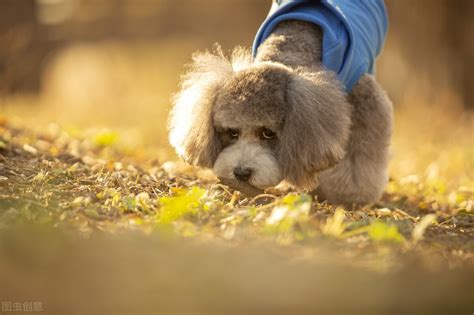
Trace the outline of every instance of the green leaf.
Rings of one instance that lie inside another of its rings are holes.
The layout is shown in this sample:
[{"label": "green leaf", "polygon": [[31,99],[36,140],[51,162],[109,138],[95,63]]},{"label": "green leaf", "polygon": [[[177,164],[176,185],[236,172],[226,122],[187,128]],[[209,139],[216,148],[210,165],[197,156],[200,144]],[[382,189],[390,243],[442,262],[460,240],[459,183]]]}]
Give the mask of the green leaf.
[{"label": "green leaf", "polygon": [[298,207],[300,206],[309,204],[310,207],[312,201],[312,197],[307,194],[288,194],[282,199],[282,203],[291,207]]},{"label": "green leaf", "polygon": [[162,197],[159,201],[161,206],[157,221],[163,224],[168,224],[179,219],[185,215],[190,214],[196,213],[200,207],[201,201],[207,191],[203,189],[195,186],[185,190],[178,190],[175,196],[171,197]]},{"label": "green leaf", "polygon": [[390,225],[378,220],[372,222],[368,229],[368,235],[371,240],[376,241],[385,241],[394,242],[398,243],[403,241],[404,237],[399,233],[397,226],[393,225]]},{"label": "green leaf", "polygon": [[110,146],[116,143],[119,137],[117,133],[116,132],[108,131],[104,131],[94,136],[93,141],[97,146],[101,147],[105,147]]},{"label": "green leaf", "polygon": [[127,210],[128,210],[132,211],[136,209],[137,205],[137,203],[134,197],[130,196],[127,196],[123,198],[123,202]]}]

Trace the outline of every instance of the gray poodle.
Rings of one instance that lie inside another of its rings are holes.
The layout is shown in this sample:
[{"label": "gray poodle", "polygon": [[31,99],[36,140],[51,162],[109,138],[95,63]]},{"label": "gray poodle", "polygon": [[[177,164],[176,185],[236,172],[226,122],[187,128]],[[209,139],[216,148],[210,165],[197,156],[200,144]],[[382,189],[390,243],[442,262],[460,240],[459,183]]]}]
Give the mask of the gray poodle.
[{"label": "gray poodle", "polygon": [[363,74],[348,94],[334,72],[327,69],[321,64],[322,29],[315,24],[302,21],[285,21],[278,24],[260,46],[254,59],[247,50],[239,48],[234,51],[229,61],[217,47],[213,53],[194,54],[192,66],[184,76],[180,92],[174,97],[174,105],[170,116],[169,137],[171,144],[183,160],[197,166],[212,168],[217,177],[237,180],[261,189],[272,187],[284,180],[299,189],[316,190],[319,199],[325,199],[332,203],[369,203],[379,199],[388,180],[387,172],[390,140],[392,131],[392,104],[372,74]]}]

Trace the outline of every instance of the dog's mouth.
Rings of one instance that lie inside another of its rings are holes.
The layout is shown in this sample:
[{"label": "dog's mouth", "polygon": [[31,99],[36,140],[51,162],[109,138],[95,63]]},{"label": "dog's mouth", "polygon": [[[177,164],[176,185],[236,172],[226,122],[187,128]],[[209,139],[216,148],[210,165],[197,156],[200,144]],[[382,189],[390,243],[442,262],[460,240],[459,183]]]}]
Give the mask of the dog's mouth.
[{"label": "dog's mouth", "polygon": [[253,197],[261,194],[265,191],[252,185],[247,182],[240,181],[235,179],[219,177],[219,179],[221,183],[241,192],[245,194],[246,195]]}]

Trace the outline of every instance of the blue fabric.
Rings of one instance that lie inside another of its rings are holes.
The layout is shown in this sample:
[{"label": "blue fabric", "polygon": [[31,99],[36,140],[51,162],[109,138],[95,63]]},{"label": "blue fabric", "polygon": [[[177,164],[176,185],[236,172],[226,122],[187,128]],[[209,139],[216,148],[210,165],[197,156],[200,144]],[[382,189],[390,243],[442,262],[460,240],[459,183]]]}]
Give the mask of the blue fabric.
[{"label": "blue fabric", "polygon": [[335,72],[347,91],[350,92],[361,76],[366,73],[373,73],[375,59],[382,49],[387,31],[388,21],[386,10],[383,0],[277,0],[273,4],[268,16],[259,29],[253,44],[253,55],[255,56],[259,45],[267,38],[278,23],[285,20],[301,20],[313,23],[321,27],[323,32],[322,51],[322,63],[326,68]]}]

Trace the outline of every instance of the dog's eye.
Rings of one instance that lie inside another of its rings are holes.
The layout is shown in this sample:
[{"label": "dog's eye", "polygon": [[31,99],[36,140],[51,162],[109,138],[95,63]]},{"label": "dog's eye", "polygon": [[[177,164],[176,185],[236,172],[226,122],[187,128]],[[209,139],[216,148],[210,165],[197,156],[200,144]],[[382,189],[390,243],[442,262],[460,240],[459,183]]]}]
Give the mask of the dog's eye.
[{"label": "dog's eye", "polygon": [[226,130],[226,132],[231,138],[235,139],[239,137],[240,133],[241,132],[237,129],[233,128],[230,128]]},{"label": "dog's eye", "polygon": [[270,140],[275,138],[276,134],[271,130],[267,128],[262,128],[260,135],[260,138],[264,140]]}]

